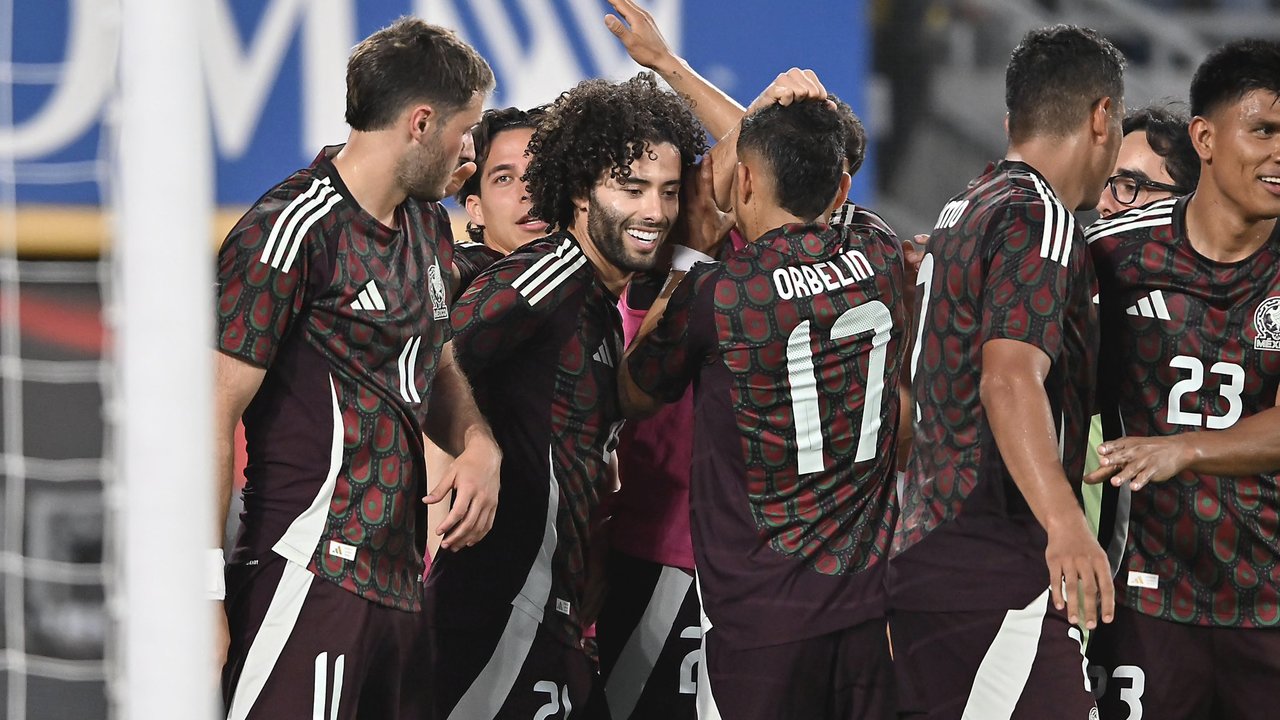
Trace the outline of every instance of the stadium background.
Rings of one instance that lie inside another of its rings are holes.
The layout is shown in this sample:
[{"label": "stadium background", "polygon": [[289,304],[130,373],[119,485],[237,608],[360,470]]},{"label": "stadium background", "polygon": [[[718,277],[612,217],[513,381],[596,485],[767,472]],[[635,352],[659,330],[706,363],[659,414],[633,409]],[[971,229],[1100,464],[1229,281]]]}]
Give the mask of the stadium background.
[{"label": "stadium background", "polygon": [[[120,17],[117,0],[0,0],[0,443],[0,644],[0,718],[108,718],[111,625],[105,603],[110,540],[103,498],[112,488],[111,428],[104,423],[104,388],[112,378],[110,320],[111,203]],[[764,0],[647,0],[670,42],[704,75],[745,105],[777,73],[792,66],[811,67],[864,118],[874,142],[870,159],[855,180],[852,197],[884,213],[903,237],[927,231],[943,202],[1003,149],[1003,66],[1018,38],[1027,28],[1060,21],[1091,25],[1116,41],[1130,57],[1127,105],[1183,99],[1191,70],[1218,40],[1249,34],[1280,37],[1280,18],[1272,0],[819,0],[785,5]],[[347,133],[342,120],[344,63],[354,42],[403,13],[412,13],[456,29],[490,60],[499,81],[491,106],[544,103],[583,77],[626,78],[637,70],[602,24],[604,0],[205,0],[200,4],[205,93],[215,153],[217,219],[209,233],[209,249],[257,195]],[[155,200],[164,203],[166,178],[156,177]],[[173,468],[172,481],[182,483],[182,468]],[[193,502],[192,515],[207,511]]]}]

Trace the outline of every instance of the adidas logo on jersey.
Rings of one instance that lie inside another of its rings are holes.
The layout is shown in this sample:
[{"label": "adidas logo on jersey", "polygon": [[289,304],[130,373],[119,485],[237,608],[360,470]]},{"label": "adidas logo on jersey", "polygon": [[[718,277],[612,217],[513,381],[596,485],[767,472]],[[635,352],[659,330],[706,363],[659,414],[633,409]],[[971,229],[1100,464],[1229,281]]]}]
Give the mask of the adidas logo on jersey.
[{"label": "adidas logo on jersey", "polygon": [[1126,314],[1133,316],[1139,316],[1149,318],[1157,318],[1163,320],[1170,320],[1171,318],[1164,300],[1161,290],[1152,291],[1148,296],[1142,298],[1135,304],[1126,309]]},{"label": "adidas logo on jersey", "polygon": [[616,367],[616,363],[613,356],[614,354],[607,341],[603,341],[593,356],[593,360],[600,362],[611,368]]},{"label": "adidas logo on jersey", "polygon": [[377,311],[382,311],[386,310],[385,302],[374,281],[370,281],[359,294],[351,306],[354,310]]}]

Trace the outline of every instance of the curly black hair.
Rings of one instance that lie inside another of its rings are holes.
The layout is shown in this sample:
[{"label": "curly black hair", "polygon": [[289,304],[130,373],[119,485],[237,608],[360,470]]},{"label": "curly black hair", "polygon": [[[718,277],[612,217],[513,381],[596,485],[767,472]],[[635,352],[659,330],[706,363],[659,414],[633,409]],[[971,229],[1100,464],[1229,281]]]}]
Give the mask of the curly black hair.
[{"label": "curly black hair", "polygon": [[1151,149],[1163,159],[1163,163],[1173,182],[1185,194],[1195,189],[1200,175],[1200,159],[1188,134],[1189,117],[1170,103],[1163,106],[1151,105],[1131,112],[1125,117],[1122,126],[1124,136],[1137,131],[1144,132]]},{"label": "curly black hair", "polygon": [[585,80],[555,100],[533,134],[528,147],[531,160],[524,178],[531,195],[531,214],[549,223],[551,231],[567,229],[574,220],[574,200],[588,195],[607,171],[612,179],[629,177],[631,164],[645,152],[651,143],[672,143],[680,153],[682,166],[690,166],[707,148],[705,132],[684,101],[674,93],[660,88],[653,73],[644,72],[619,84],[599,79]]}]

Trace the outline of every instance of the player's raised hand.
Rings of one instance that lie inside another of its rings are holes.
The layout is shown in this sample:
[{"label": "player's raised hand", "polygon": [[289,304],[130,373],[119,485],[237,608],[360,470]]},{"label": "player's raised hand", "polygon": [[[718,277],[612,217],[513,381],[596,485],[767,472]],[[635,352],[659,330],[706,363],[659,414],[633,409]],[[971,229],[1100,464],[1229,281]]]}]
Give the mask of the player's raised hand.
[{"label": "player's raised hand", "polygon": [[502,454],[495,441],[485,433],[476,433],[473,437],[469,437],[463,452],[450,464],[443,477],[424,499],[429,505],[438,502],[449,496],[451,491],[457,492],[452,508],[435,532],[443,537],[441,547],[445,549],[458,549],[471,546],[482,539],[492,527],[497,506],[500,484],[499,480]]},{"label": "player's raised hand", "polygon": [[1061,521],[1049,523],[1047,527],[1048,539],[1046,554],[1052,600],[1058,610],[1066,608],[1069,621],[1073,624],[1082,624],[1089,630],[1097,628],[1100,605],[1102,622],[1109,624],[1114,616],[1114,589],[1108,558],[1087,525],[1082,513],[1063,513]]},{"label": "player's raised hand", "polygon": [[466,181],[477,171],[477,165],[475,161],[475,155],[474,138],[469,130],[463,135],[463,144],[459,155],[457,168],[453,171],[444,191],[444,197],[452,196],[458,192]]},{"label": "player's raised hand", "polygon": [[1098,484],[1109,478],[1113,486],[1121,487],[1127,482],[1132,490],[1138,490],[1153,482],[1164,482],[1186,469],[1194,459],[1195,452],[1183,434],[1163,437],[1126,437],[1104,443],[1098,447],[1100,467],[1084,478],[1085,483]]},{"label": "player's raised hand", "polygon": [[774,103],[784,106],[808,100],[826,100],[829,94],[814,72],[809,69],[793,68],[778,75],[775,79],[748,107],[746,113],[749,114]]},{"label": "player's raised hand", "polygon": [[663,37],[652,15],[633,0],[609,0],[610,4],[619,15],[607,14],[604,19],[605,25],[621,42],[633,60],[641,66],[651,69],[657,69],[660,64],[675,57],[670,47]]},{"label": "player's raised hand", "polygon": [[716,205],[713,186],[715,170],[711,153],[706,153],[698,166],[686,170],[681,189],[680,212],[671,240],[715,258],[734,223],[734,214],[721,211]]}]

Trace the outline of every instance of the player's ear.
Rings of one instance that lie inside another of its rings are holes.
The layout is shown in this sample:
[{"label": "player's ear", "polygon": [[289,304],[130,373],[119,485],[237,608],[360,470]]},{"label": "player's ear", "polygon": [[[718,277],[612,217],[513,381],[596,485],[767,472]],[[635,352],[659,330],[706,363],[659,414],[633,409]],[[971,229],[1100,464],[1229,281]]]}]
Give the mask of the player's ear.
[{"label": "player's ear", "polygon": [[851,185],[851,177],[848,172],[842,172],[839,186],[828,212],[828,216],[842,206],[847,199]]},{"label": "player's ear", "polygon": [[736,185],[738,193],[737,197],[740,205],[745,205],[751,201],[754,191],[752,176],[749,167],[744,163],[739,161],[736,166],[735,170],[736,178]]},{"label": "player's ear", "polygon": [[1201,160],[1211,160],[1214,141],[1213,125],[1211,121],[1202,116],[1197,116],[1191,119],[1188,131],[1192,144]]},{"label": "player's ear", "polygon": [[464,204],[464,208],[469,218],[474,225],[484,227],[485,223],[479,195],[473,194],[467,197]]},{"label": "player's ear", "polygon": [[1110,97],[1104,97],[1094,103],[1091,109],[1089,117],[1089,133],[1095,144],[1105,145],[1110,137],[1110,131],[1112,123],[1112,113],[1116,106],[1114,100]]},{"label": "player's ear", "polygon": [[437,115],[431,106],[426,104],[413,105],[408,112],[408,131],[411,138],[415,141],[422,141],[437,120]]}]

